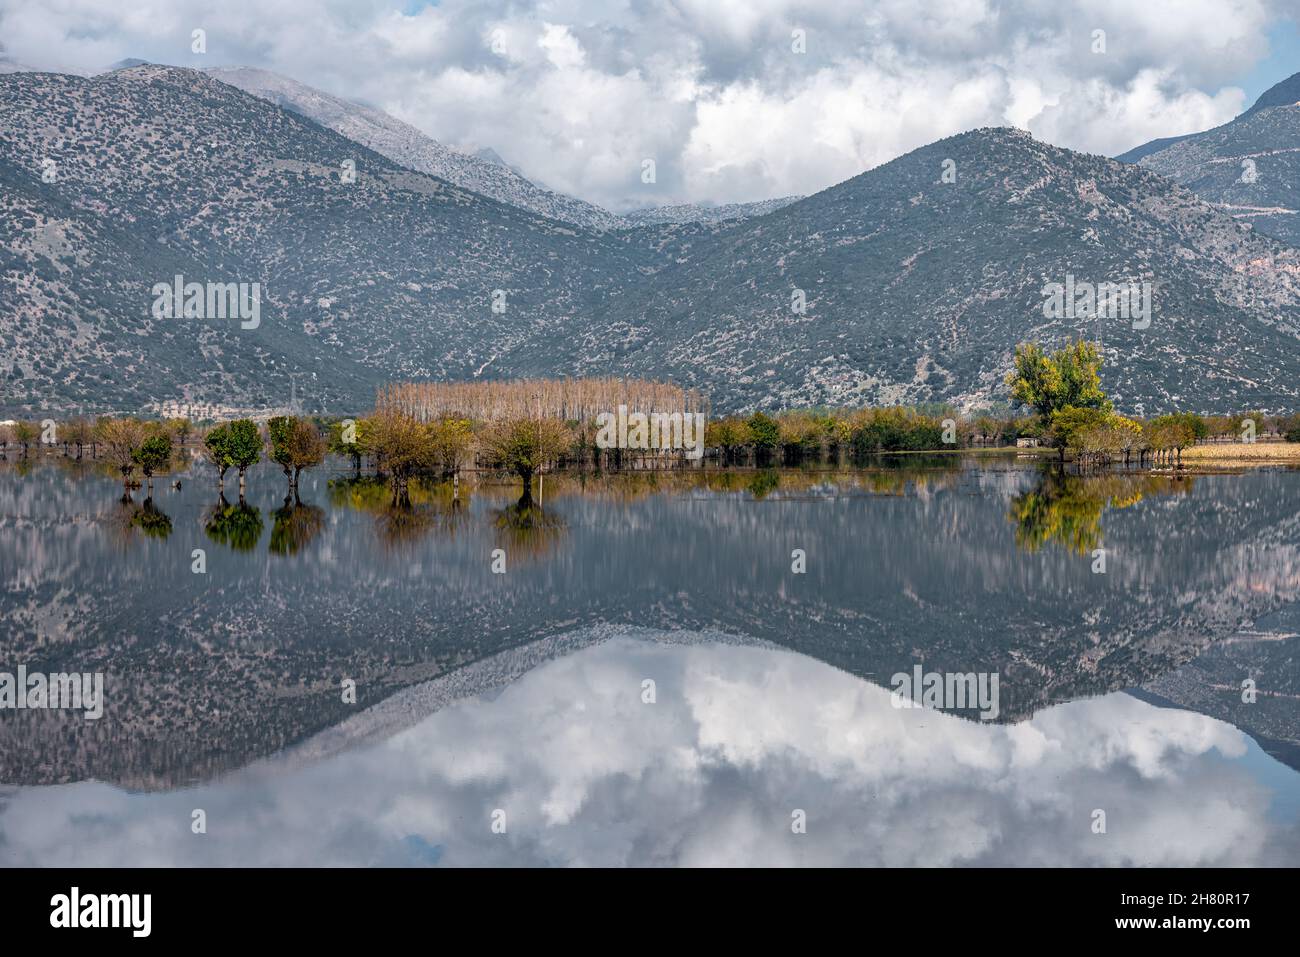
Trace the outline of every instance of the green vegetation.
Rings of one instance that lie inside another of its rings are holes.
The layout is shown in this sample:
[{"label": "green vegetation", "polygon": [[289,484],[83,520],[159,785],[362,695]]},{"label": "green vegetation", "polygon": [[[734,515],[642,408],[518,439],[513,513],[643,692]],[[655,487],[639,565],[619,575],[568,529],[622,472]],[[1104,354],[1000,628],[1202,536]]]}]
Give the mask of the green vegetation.
[{"label": "green vegetation", "polygon": [[146,479],[148,490],[152,494],[154,472],[167,468],[170,463],[173,451],[171,435],[162,428],[155,427],[149,430],[150,434],[132,451],[132,460],[141,470]]},{"label": "green vegetation", "polygon": [[[707,408],[707,399],[666,384],[596,380],[403,384],[380,391],[377,410],[367,416],[321,423],[297,416],[273,416],[262,431],[249,418],[219,424],[202,433],[202,443],[223,491],[226,472],[237,469],[243,496],[247,469],[265,454],[283,470],[291,493],[297,489],[302,471],[322,463],[328,452],[348,458],[358,480],[366,462],[389,487],[391,504],[408,505],[413,477],[450,478],[454,500],[465,468],[502,470],[520,478],[528,490],[536,473],[551,469],[671,470],[696,458],[682,449],[599,447],[596,442],[604,404],[640,401],[639,412]],[[1181,466],[1184,450],[1196,444],[1237,443],[1281,438],[1300,443],[1300,415],[1269,415],[1259,412],[1205,416],[1183,411],[1143,420],[1118,414],[1101,388],[1101,356],[1095,344],[1080,341],[1050,352],[1035,343],[1018,344],[1006,382],[1014,405],[993,405],[963,412],[942,403],[866,408],[821,408],[750,412],[706,419],[701,455],[722,465],[787,466],[810,462],[842,464],[884,453],[919,453],[1041,445],[1085,469],[1105,467],[1113,462]],[[194,428],[185,418],[150,423],[131,418],[101,418],[92,429],[86,420],[73,418],[59,428],[65,456],[89,443],[94,459],[100,446],[129,489],[137,467],[147,480],[169,464],[173,448],[186,443]],[[0,426],[0,455],[13,440],[25,449],[39,434],[35,424]]]},{"label": "green vegetation", "polygon": [[496,465],[515,474],[523,480],[526,498],[529,493],[532,478],[535,473],[562,455],[571,446],[569,432],[563,423],[552,420],[509,419],[490,423],[479,436],[486,454]]},{"label": "green vegetation", "polygon": [[294,497],[286,497],[282,506],[272,514],[273,523],[268,547],[273,554],[286,555],[296,554],[316,537],[325,526],[325,512],[317,506],[303,504]]},{"label": "green vegetation", "polygon": [[217,470],[218,482],[218,489],[223,491],[226,472],[232,467],[233,461],[227,453],[229,441],[229,427],[225,423],[210,429],[204,438],[204,446],[208,454],[209,459]]},{"label": "green vegetation", "polygon": [[327,444],[327,448],[330,453],[351,459],[355,474],[360,475],[362,458],[370,454],[371,450],[366,438],[367,422],[349,419],[334,422],[329,425]]},{"label": "green vegetation", "polygon": [[137,454],[147,435],[145,425],[137,419],[129,418],[118,419],[100,418],[95,428],[98,439],[105,447],[107,460],[122,474],[124,489],[132,487],[132,475],[137,465]]},{"label": "green vegetation", "polygon": [[322,462],[326,451],[326,444],[315,425],[298,417],[272,417],[268,422],[268,436],[270,444],[270,458],[281,466],[291,489],[297,489],[301,472]]},{"label": "green vegetation", "polygon": [[1007,518],[1016,525],[1015,536],[1018,547],[1033,553],[1050,541],[1080,555],[1088,555],[1102,544],[1101,520],[1105,509],[1125,509],[1151,496],[1181,494],[1190,491],[1190,481],[1166,476],[1144,475],[1116,475],[1086,478],[1051,470],[1045,472],[1035,488],[1016,496],[1011,503]]},{"label": "green vegetation", "polygon": [[30,445],[34,442],[39,434],[39,428],[35,423],[27,421],[18,421],[13,427],[13,435],[15,443],[20,447],[23,458],[28,455]]},{"label": "green vegetation", "polygon": [[263,529],[263,521],[260,510],[241,501],[231,506],[222,496],[217,503],[209,512],[205,522],[205,532],[212,541],[226,545],[237,551],[252,551],[256,546]]},{"label": "green vegetation", "polygon": [[1029,407],[1037,416],[1050,446],[1057,448],[1062,462],[1068,446],[1090,430],[1104,427],[1113,407],[1100,388],[1100,355],[1092,343],[1076,342],[1049,355],[1037,343],[1022,343],[1016,347],[1013,370],[1005,377],[1013,401]]}]

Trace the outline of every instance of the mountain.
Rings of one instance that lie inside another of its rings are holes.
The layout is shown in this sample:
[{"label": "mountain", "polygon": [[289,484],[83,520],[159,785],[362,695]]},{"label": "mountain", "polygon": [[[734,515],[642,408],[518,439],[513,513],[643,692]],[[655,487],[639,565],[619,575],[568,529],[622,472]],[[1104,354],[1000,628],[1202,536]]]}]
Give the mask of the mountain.
[{"label": "mountain", "polygon": [[[942,140],[759,219],[745,220],[674,254],[674,262],[601,314],[604,321],[550,360],[555,367],[591,373],[609,366],[589,359],[613,344],[619,365],[642,375],[667,375],[748,405],[949,400],[968,407],[1005,393],[1002,381],[1016,343],[1027,338],[1057,343],[1082,334],[1103,342],[1107,363],[1103,382],[1124,409],[1235,408],[1243,404],[1286,405],[1297,396],[1297,257],[1171,182],[1142,168],[1052,147],[1012,129],[984,129]],[[1072,277],[1081,282],[1147,281],[1154,285],[1154,312],[1149,329],[1134,329],[1131,321],[1046,319],[1043,287]],[[803,290],[808,308],[801,316],[790,309],[795,290]],[[947,160],[955,162],[956,183],[940,181]]]},{"label": "mountain", "polygon": [[6,74],[20,72],[31,72],[32,68],[16,61],[0,52],[0,74]]},{"label": "mountain", "polygon": [[1289,77],[1266,90],[1242,116],[1243,118],[1261,110],[1282,106],[1294,106],[1300,104],[1300,72]]},{"label": "mountain", "polygon": [[765,215],[804,198],[798,195],[748,203],[719,205],[687,204],[653,207],[632,211],[623,215],[623,220],[631,226],[701,223],[716,223],[736,219]]},{"label": "mountain", "polygon": [[[204,401],[232,411],[280,406],[295,385],[308,412],[368,409],[376,386],[392,379],[604,374],[660,376],[707,389],[717,410],[794,404],[949,400],[967,406],[1006,396],[1002,380],[1016,342],[1032,338],[1054,344],[1082,334],[1104,341],[1107,385],[1124,409],[1280,407],[1300,392],[1298,256],[1148,169],[1046,146],[1015,130],[978,130],[928,146],[813,196],[755,218],[590,230],[518,208],[399,164],[320,124],[200,71],[142,65],[92,78],[19,72],[0,79],[0,412],[73,409],[141,411],[167,400]],[[1156,287],[1151,325],[1044,318],[1042,287],[1072,277],[1082,281],[1150,281]],[[156,318],[154,286],[185,281],[259,284],[262,308],[256,329],[232,319]],[[796,288],[806,295],[806,313],[790,310]],[[948,159],[956,162],[957,182],[940,181]]]},{"label": "mountain", "polygon": [[620,216],[599,207],[534,184],[490,147],[480,149],[471,155],[448,148],[418,130],[374,108],[338,98],[267,70],[241,68],[215,68],[205,71],[219,79],[294,112],[298,112],[405,167],[433,175],[475,192],[545,216],[594,230],[612,230],[664,224],[707,223],[763,215],[800,198],[792,197],[750,203],[713,206],[690,204],[649,208]]},{"label": "mountain", "polygon": [[478,194],[549,217],[594,230],[618,228],[623,225],[617,216],[593,205],[537,186],[519,174],[493,153],[494,159],[468,155],[449,148],[408,125],[379,110],[335,97],[270,71],[241,67],[237,68],[216,68],[204,71],[218,79],[286,109],[297,112],[407,168],[433,175]]},{"label": "mountain", "polygon": [[1119,162],[1136,163],[1145,157],[1164,149],[1174,144],[1201,135],[1197,133],[1191,133],[1151,140],[1115,157]]},{"label": "mountain", "polygon": [[503,167],[511,170],[521,177],[525,176],[519,168],[508,163],[494,150],[490,148],[480,148],[473,155],[487,163]]},{"label": "mountain", "polygon": [[1268,108],[1244,115],[1231,123],[1183,141],[1143,158],[1141,164],[1186,186],[1202,198],[1253,226],[1256,230],[1291,245],[1300,247],[1300,141],[1300,105]]},{"label": "mountain", "polygon": [[1300,246],[1300,186],[1297,179],[1300,169],[1300,74],[1296,74],[1266,90],[1247,111],[1228,123],[1207,131],[1152,141],[1118,157],[1123,162],[1137,162],[1192,189],[1201,198],[1228,211],[1261,232],[1294,246]]},{"label": "mountain", "polygon": [[[294,372],[311,408],[352,407],[369,401],[376,384],[388,377],[471,377],[511,344],[549,335],[567,319],[588,313],[607,287],[624,282],[638,268],[629,244],[534,215],[402,167],[306,119],[196,71],[145,65],[92,78],[30,73],[0,77],[0,261],[0,351],[5,407],[140,409],[169,398],[203,399],[233,410],[278,405],[289,392]],[[188,281],[261,284],[259,327],[245,330],[237,320],[155,319],[153,287],[180,274]],[[504,291],[506,311],[493,312],[493,291]],[[355,163],[356,182],[342,183],[346,161]],[[42,181],[46,159],[55,165],[53,182]]]}]

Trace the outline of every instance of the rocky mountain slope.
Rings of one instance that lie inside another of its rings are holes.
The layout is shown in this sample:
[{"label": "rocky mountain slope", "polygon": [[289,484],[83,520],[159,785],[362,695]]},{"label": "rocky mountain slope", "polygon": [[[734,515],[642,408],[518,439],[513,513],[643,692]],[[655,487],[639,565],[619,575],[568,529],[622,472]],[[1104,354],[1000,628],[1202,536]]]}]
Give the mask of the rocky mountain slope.
[{"label": "rocky mountain slope", "polygon": [[[291,371],[314,407],[352,406],[371,397],[375,383],[390,376],[471,376],[516,342],[536,338],[636,271],[626,245],[485,198],[399,166],[316,124],[195,71],[145,66],[91,78],[20,72],[2,79],[0,141],[0,337],[6,406],[138,409],[155,400],[185,396],[239,408],[273,404],[289,394]],[[260,284],[260,324],[254,329],[230,319],[156,319],[152,314],[154,285],[179,275],[196,282]],[[344,183],[345,161],[355,162],[356,182]],[[492,311],[497,289],[505,310]]]},{"label": "rocky mountain slope", "polygon": [[1122,161],[1139,163],[1188,187],[1207,202],[1219,206],[1261,232],[1294,246],[1300,245],[1300,74],[1296,74],[1270,88],[1246,111],[1232,121],[1211,130],[1153,141],[1117,157]]},{"label": "rocky mountain slope", "polygon": [[205,71],[216,78],[288,110],[295,111],[409,169],[427,173],[484,196],[592,230],[621,228],[625,224],[615,215],[599,207],[534,185],[495,155],[468,155],[447,147],[413,127],[376,109],[335,97],[275,73],[261,69],[241,68],[217,68]]},{"label": "rocky mountain slope", "polygon": [[[1169,181],[1137,167],[1051,147],[1017,131],[989,128],[940,141],[764,217],[741,222],[675,255],[673,264],[630,293],[552,364],[595,372],[611,342],[621,365],[644,375],[665,375],[734,395],[742,403],[888,402],[945,399],[972,405],[998,395],[1015,343],[1028,338],[1057,342],[1081,335],[1102,341],[1108,362],[1104,382],[1124,408],[1234,408],[1243,404],[1286,405],[1296,396],[1297,257]],[[1072,277],[1078,282],[1150,282],[1154,293],[1150,326],[1137,330],[1129,319],[1045,318],[1043,287]],[[955,163],[956,183],[941,181],[947,160]],[[791,310],[799,290],[807,301],[803,315]]]},{"label": "rocky mountain slope", "polygon": [[[1297,256],[1148,169],[1053,148],[1010,130],[980,130],[930,145],[844,183],[756,218],[593,231],[518,208],[403,166],[313,121],[201,72],[144,65],[91,78],[21,72],[0,79],[0,412],[72,409],[138,411],[170,399],[199,400],[238,410],[282,404],[293,384],[308,411],[366,409],[377,384],[395,378],[458,378],[601,373],[660,376],[708,389],[718,409],[810,403],[951,400],[968,406],[998,397],[1014,343],[1031,337],[1053,344],[1081,334],[1103,341],[1107,355],[1106,383],[1126,409],[1276,407],[1291,405],[1299,390]],[[1127,319],[1045,318],[1042,287],[1072,277],[1079,282],[1151,282],[1154,308],[1149,327],[1136,330]],[[260,322],[247,329],[236,319],[155,318],[153,286],[178,276],[195,282],[260,284]],[[942,181],[947,159],[955,163],[956,182]],[[801,290],[807,309],[790,307]]]},{"label": "rocky mountain slope", "polygon": [[802,196],[789,196],[774,199],[749,203],[727,204],[713,206],[698,204],[685,204],[646,208],[625,213],[622,218],[628,226],[638,226],[696,223],[718,223],[730,220],[766,215],[800,200]]},{"label": "rocky mountain slope", "polygon": [[491,148],[481,148],[471,155],[451,149],[414,128],[377,109],[336,97],[268,70],[240,67],[205,70],[220,80],[284,108],[301,114],[405,167],[430,174],[477,193],[542,215],[593,230],[613,230],[655,225],[722,222],[728,220],[763,215],[799,199],[795,196],[749,203],[720,205],[687,204],[647,208],[618,216],[600,207],[535,185]]}]

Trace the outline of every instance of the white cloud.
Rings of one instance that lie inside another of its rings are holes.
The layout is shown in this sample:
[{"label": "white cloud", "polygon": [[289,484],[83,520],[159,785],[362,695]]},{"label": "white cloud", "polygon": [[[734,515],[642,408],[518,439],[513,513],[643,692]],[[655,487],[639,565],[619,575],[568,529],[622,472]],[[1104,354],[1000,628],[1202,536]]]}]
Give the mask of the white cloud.
[{"label": "white cloud", "polygon": [[[895,710],[887,690],[792,652],[738,646],[672,644],[616,639],[540,666],[496,694],[454,703],[386,741],[367,744],[310,765],[288,759],[264,762],[209,784],[162,794],[130,794],[95,783],[16,790],[0,812],[0,841],[14,865],[231,864],[255,865],[411,863],[411,836],[423,847],[441,847],[448,864],[919,865],[1249,865],[1294,863],[1298,846],[1296,823],[1272,805],[1271,784],[1241,731],[1211,718],[1114,694],[1052,707],[1017,725],[988,724],[924,710]],[[210,835],[197,840],[187,830],[192,807],[207,810]],[[507,812],[507,833],[493,835],[488,824],[496,807]],[[807,812],[807,834],[791,833],[791,811]],[[1094,808],[1107,811],[1107,833],[1091,831]],[[657,702],[641,701],[641,681],[656,680]]]},{"label": "white cloud", "polygon": [[[613,208],[690,201],[743,201],[818,190],[926,143],[980,125],[1018,125],[1057,145],[1109,155],[1150,139],[1225,123],[1245,105],[1243,93],[1227,84],[1266,55],[1266,31],[1278,14],[1266,0],[1083,0],[1052,5],[1019,0],[956,0],[921,8],[911,0],[830,3],[807,0],[696,0],[639,4],[588,0],[524,3],[502,0],[451,0],[410,13],[379,0],[276,3],[233,0],[216,8],[196,0],[147,0],[127,6],[104,0],[6,0],[0,8],[0,33],[15,59],[39,66],[91,71],[128,56],[186,65],[254,65],[384,108],[451,146],[491,147],[541,183]],[[190,31],[200,25],[209,32],[207,57],[189,53]],[[641,162],[656,159],[659,180],[651,188],[640,182]],[[807,53],[791,52],[791,30],[805,30]],[[1106,32],[1106,53],[1092,53],[1093,30]]]}]

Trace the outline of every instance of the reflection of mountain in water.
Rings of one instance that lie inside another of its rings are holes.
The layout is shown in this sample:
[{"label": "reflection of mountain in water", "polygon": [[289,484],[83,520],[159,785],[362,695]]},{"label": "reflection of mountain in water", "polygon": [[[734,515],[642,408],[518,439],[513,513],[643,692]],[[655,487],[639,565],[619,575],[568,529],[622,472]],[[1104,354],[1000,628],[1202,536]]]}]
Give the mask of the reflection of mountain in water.
[{"label": "reflection of mountain in water", "polygon": [[[1266,751],[1289,766],[1300,769],[1300,604],[1292,604],[1260,620],[1254,628],[1217,642],[1203,654],[1178,669],[1158,677],[1144,685],[1142,690],[1161,700],[1225,720],[1251,733]],[[1253,681],[1252,694],[1246,694],[1245,681]]]},{"label": "reflection of mountain in water", "polygon": [[[1212,643],[1293,599],[1299,574],[1295,472],[1203,477],[1178,489],[1163,480],[1053,489],[1036,473],[997,459],[982,467],[828,473],[771,472],[759,497],[748,487],[761,473],[697,473],[609,477],[547,476],[545,516],[562,525],[562,543],[493,575],[491,553],[504,542],[497,520],[519,498],[518,486],[462,485],[458,510],[426,503],[440,518],[391,547],[376,524],[378,512],[348,504],[357,489],[327,493],[324,476],[304,477],[303,500],[331,504],[320,531],[285,553],[248,521],[212,536],[211,487],[192,483],[165,502],[177,531],[123,553],[88,516],[102,513],[113,492],[110,480],[81,480],[40,468],[25,480],[0,474],[0,580],[14,583],[4,595],[7,660],[47,670],[107,671],[107,715],[97,723],[49,712],[0,717],[0,780],[23,783],[97,777],[151,788],[209,777],[328,728],[398,691],[504,650],[599,623],[744,634],[792,649],[883,685],[897,671],[999,672],[1002,720],[1020,720],[1047,704],[1139,685],[1176,669]],[[246,507],[274,517],[283,485],[255,471]],[[206,575],[192,575],[188,555],[210,536],[236,547],[208,549]],[[1077,548],[1098,542],[1108,556],[1104,575]],[[358,705],[342,702],[342,679],[357,681]],[[795,548],[806,552],[807,574],[790,573]],[[1037,495],[1028,524],[1017,517],[1028,493]],[[1027,548],[1026,527],[1041,543]]]},{"label": "reflection of mountain in water", "polygon": [[[521,648],[470,668],[497,692],[469,696],[454,675],[399,695],[288,752],[192,789],[130,794],[93,782],[0,795],[0,863],[13,865],[388,866],[466,865],[1253,866],[1294,866],[1300,859],[1300,776],[1275,767],[1239,730],[1203,715],[1158,708],[1118,693],[1043,709],[1018,727],[893,708],[888,691],[810,658],[773,647],[672,640],[674,635],[605,627],[598,647],[581,647],[591,637],[568,633],[552,642],[553,661]],[[196,839],[188,828],[194,807],[204,807],[214,837]],[[1091,830],[1095,807],[1108,810],[1107,834]],[[508,815],[504,835],[490,827],[495,808]],[[806,815],[807,833],[792,833],[794,810]],[[641,693],[647,678],[656,684],[653,705]]]}]

